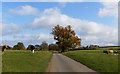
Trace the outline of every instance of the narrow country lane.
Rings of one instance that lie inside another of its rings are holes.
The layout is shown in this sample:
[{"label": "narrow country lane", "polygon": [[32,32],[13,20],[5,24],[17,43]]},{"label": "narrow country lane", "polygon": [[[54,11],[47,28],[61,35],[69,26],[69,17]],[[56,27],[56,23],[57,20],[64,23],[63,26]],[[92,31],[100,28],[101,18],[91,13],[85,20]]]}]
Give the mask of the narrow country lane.
[{"label": "narrow country lane", "polygon": [[47,72],[97,72],[95,71],[80,63],[73,60],[72,59],[65,56],[59,53],[53,53],[53,56],[47,70]]}]

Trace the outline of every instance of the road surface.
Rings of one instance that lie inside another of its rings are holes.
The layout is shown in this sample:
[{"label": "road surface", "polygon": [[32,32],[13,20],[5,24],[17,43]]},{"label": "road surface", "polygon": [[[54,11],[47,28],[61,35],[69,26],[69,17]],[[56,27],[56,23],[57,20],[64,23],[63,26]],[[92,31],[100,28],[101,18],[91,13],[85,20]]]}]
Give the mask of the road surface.
[{"label": "road surface", "polygon": [[53,53],[53,56],[50,63],[49,64],[47,71],[48,72],[97,72],[95,71],[80,63],[73,60],[72,59],[65,56],[59,53]]}]

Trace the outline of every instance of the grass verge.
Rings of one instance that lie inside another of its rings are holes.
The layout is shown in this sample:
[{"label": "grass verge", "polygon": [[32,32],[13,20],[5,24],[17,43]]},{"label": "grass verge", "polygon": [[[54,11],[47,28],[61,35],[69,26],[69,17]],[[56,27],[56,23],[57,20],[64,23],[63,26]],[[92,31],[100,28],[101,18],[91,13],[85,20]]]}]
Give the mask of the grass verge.
[{"label": "grass verge", "polygon": [[102,50],[79,50],[75,51],[71,51],[63,53],[63,55],[65,55],[79,62],[80,62],[85,65],[94,70],[101,72],[118,72],[118,55],[114,55],[110,54],[107,55],[107,54],[102,53]]},{"label": "grass verge", "polygon": [[49,63],[52,56],[52,53],[48,51],[35,51],[35,53],[31,53],[31,51],[27,50],[7,50],[2,56],[2,71],[5,72],[45,72],[46,68],[48,67],[48,63]]}]

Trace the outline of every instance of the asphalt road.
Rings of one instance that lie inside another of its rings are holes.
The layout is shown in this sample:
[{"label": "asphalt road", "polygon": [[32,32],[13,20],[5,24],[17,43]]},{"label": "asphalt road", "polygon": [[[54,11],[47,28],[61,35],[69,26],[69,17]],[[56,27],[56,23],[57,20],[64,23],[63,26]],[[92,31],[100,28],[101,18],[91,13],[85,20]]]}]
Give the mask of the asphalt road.
[{"label": "asphalt road", "polygon": [[97,72],[95,71],[80,63],[73,60],[72,59],[65,56],[59,53],[53,53],[53,56],[50,63],[49,64],[47,71],[48,72]]}]

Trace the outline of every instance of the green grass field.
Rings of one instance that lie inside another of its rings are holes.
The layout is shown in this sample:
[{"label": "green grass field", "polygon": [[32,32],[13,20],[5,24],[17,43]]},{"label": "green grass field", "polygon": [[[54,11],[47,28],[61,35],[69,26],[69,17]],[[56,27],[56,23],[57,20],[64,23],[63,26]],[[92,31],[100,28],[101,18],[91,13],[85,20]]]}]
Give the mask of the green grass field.
[{"label": "green grass field", "polygon": [[75,60],[84,64],[90,68],[97,71],[102,72],[118,72],[118,55],[114,55],[110,54],[108,55],[101,52],[104,50],[79,50],[75,51],[71,51],[63,53],[65,55]]},{"label": "green grass field", "polygon": [[52,53],[48,51],[35,51],[35,53],[31,53],[31,51],[27,50],[7,50],[2,56],[2,71],[5,72],[45,72],[45,71],[48,66],[48,64],[52,56]]}]

